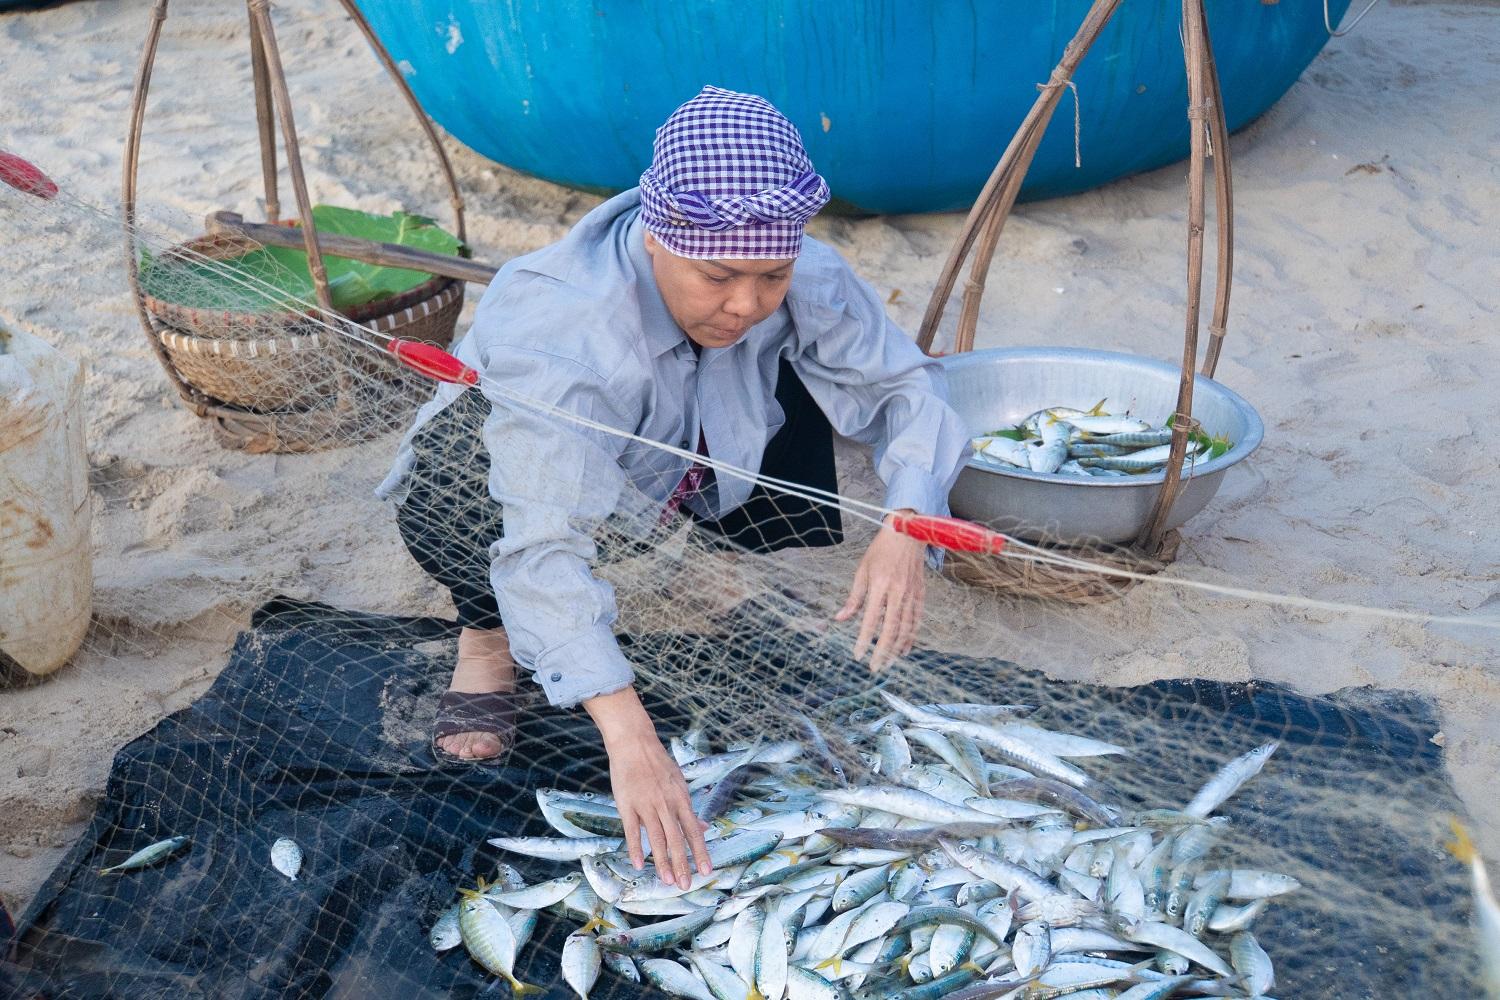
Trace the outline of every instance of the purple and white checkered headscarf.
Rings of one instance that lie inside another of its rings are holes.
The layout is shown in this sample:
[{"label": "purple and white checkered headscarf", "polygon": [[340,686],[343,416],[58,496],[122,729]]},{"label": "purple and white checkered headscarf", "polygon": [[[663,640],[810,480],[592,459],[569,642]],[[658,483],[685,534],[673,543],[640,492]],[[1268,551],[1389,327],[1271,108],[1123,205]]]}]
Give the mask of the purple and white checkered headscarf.
[{"label": "purple and white checkered headscarf", "polygon": [[641,216],[646,228],[674,255],[697,259],[790,259],[800,255],[804,225],[830,198],[828,185],[813,168],[795,126],[764,98],[709,86],[674,112],[656,133],[653,162],[640,179]]}]

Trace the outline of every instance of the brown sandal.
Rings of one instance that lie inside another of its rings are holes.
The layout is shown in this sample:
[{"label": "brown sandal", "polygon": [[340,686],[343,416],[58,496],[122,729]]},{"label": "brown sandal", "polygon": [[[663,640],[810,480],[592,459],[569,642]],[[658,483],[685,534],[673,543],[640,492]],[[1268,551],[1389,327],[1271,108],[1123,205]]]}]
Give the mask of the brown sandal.
[{"label": "brown sandal", "polygon": [[[438,759],[451,763],[499,766],[507,758],[514,743],[519,700],[514,692],[458,692],[449,690],[439,699],[431,749]],[[443,750],[438,743],[438,739],[470,732],[488,733],[497,737],[502,747],[497,753],[482,757],[462,757]]]}]

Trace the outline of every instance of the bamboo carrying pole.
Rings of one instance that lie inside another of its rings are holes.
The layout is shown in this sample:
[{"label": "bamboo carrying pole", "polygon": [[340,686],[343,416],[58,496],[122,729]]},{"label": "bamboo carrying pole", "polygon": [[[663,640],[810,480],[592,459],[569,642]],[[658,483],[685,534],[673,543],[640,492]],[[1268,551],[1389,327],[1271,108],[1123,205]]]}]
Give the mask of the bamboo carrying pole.
[{"label": "bamboo carrying pole", "polygon": [[278,191],[275,125],[271,103],[269,72],[254,14],[247,6],[250,40],[251,62],[256,115],[261,154],[264,194],[264,205],[267,221],[281,219]]},{"label": "bamboo carrying pole", "polygon": [[[1171,452],[1162,486],[1134,545],[1144,556],[1169,558],[1164,547],[1166,521],[1181,486],[1181,466],[1192,427],[1191,408],[1197,353],[1202,284],[1206,161],[1213,161],[1217,242],[1214,306],[1209,326],[1209,343],[1201,372],[1211,378],[1216,369],[1227,325],[1233,262],[1233,221],[1228,132],[1202,0],[1183,0],[1181,26],[1189,96],[1188,116],[1190,127],[1186,313],[1182,365]],[[953,353],[972,350],[985,283],[998,241],[1046,128],[1074,72],[1122,0],[1095,0],[1034,104],[1018,128],[973,205],[935,285],[916,339],[919,347],[929,354],[964,262],[972,252],[975,257],[964,288]]]},{"label": "bamboo carrying pole", "polygon": [[[496,267],[464,258],[431,252],[399,244],[385,243],[347,236],[318,232],[315,239],[322,253],[380,265],[415,270],[474,283],[487,285],[499,271]],[[241,236],[261,245],[300,249],[304,246],[305,234],[301,228],[247,222],[237,213],[217,210],[204,218],[208,235],[228,235]]]},{"label": "bamboo carrying pole", "polygon": [[1230,200],[1227,128],[1202,0],[1183,0],[1182,31],[1189,96],[1188,116],[1190,139],[1186,312],[1181,380],[1173,424],[1174,431],[1168,462],[1154,508],[1138,538],[1136,547],[1151,553],[1160,546],[1168,516],[1182,486],[1181,473],[1190,429],[1194,426],[1191,416],[1198,343],[1204,250],[1206,158],[1211,137],[1216,183],[1216,214],[1219,228],[1215,305],[1210,327],[1211,342],[1203,373],[1211,377],[1218,359],[1227,321],[1232,262],[1232,211]]},{"label": "bamboo carrying pole", "polygon": [[269,73],[271,92],[286,149],[288,169],[302,227],[302,239],[319,306],[329,315],[334,312],[326,268],[318,242],[312,214],[312,207],[306,186],[292,106],[278,47],[268,11],[268,0],[248,0],[253,34],[258,35]]}]

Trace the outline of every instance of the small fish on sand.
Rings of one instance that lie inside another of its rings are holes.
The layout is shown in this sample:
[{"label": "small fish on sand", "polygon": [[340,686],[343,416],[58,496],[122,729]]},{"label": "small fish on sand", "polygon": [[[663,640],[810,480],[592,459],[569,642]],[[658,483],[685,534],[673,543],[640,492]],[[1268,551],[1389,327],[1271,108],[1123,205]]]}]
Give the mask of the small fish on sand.
[{"label": "small fish on sand", "polygon": [[136,852],[119,864],[99,870],[99,874],[110,874],[149,866],[169,856],[190,842],[190,837],[178,835],[154,843]]}]

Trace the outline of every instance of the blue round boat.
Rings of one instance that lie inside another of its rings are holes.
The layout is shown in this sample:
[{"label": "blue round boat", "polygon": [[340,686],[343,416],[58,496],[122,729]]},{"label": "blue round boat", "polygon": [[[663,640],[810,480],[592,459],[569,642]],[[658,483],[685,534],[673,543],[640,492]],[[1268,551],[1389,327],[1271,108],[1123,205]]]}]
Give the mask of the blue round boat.
[{"label": "blue round boat", "polygon": [[[616,190],[633,186],[650,157],[654,130],[673,109],[708,84],[757,93],[771,99],[801,130],[813,160],[845,207],[873,213],[958,210],[970,204],[1090,6],[1085,0],[555,0],[357,0],[431,117],[461,141],[483,155],[526,173],[587,189]],[[1035,199],[1079,191],[1186,156],[1188,145],[1178,0],[1126,0],[1074,76],[1080,98],[1082,167],[1074,168],[1073,96],[1065,95],[1034,161],[1021,196]],[[1288,89],[1328,39],[1320,0],[1208,0],[1207,7],[1230,128],[1241,127],[1262,113]],[[1331,15],[1341,17],[1350,0],[1330,0]]]}]

